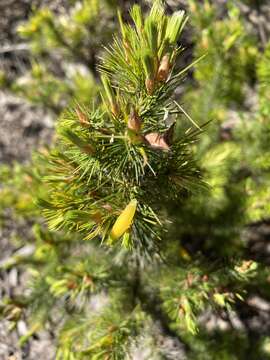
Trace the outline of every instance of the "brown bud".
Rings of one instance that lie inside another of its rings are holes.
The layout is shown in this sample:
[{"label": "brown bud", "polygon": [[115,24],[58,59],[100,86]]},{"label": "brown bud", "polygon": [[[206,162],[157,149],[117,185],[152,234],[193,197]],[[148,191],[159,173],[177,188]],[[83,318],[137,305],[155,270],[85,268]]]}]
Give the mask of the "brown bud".
[{"label": "brown bud", "polygon": [[167,54],[162,57],[158,70],[157,76],[157,80],[161,82],[165,82],[167,80],[170,70],[170,59],[169,54]]},{"label": "brown bud", "polygon": [[67,284],[67,288],[70,290],[76,289],[77,287],[77,285],[74,281],[70,280]]},{"label": "brown bud", "polygon": [[158,149],[167,151],[171,149],[170,148],[166,142],[163,135],[160,134],[155,132],[156,133],[150,133],[146,135],[145,134],[145,139],[151,147]]},{"label": "brown bud", "polygon": [[76,108],[75,110],[79,120],[81,126],[86,127],[90,126],[89,125],[89,122],[87,117],[86,114],[83,113],[80,109]]},{"label": "brown bud", "polygon": [[88,195],[94,199],[98,199],[99,198],[98,193],[97,191],[93,190],[89,192],[88,191]]},{"label": "brown bud", "polygon": [[95,150],[93,146],[89,144],[86,145],[82,147],[84,148],[82,148],[84,152],[90,155],[94,154]]},{"label": "brown bud", "polygon": [[129,129],[134,131],[135,132],[139,132],[141,128],[141,122],[140,118],[137,113],[136,110],[132,109],[131,113],[129,117],[128,123],[128,127]]},{"label": "brown bud", "polygon": [[102,219],[102,216],[100,212],[97,212],[91,215],[91,219],[97,224],[101,223]]},{"label": "brown bud", "polygon": [[148,93],[150,95],[152,95],[154,90],[154,80],[153,80],[149,78],[148,77],[145,81],[145,85]]},{"label": "brown bud", "polygon": [[116,117],[119,113],[119,108],[117,104],[118,103],[111,103],[111,110],[112,114]]}]

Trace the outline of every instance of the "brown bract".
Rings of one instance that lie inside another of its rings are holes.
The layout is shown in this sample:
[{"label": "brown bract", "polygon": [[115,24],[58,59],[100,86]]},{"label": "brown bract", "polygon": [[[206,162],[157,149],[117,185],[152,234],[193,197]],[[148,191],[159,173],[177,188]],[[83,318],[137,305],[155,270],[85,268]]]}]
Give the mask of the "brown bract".
[{"label": "brown bract", "polygon": [[165,140],[165,136],[160,134],[156,132],[154,132],[146,135],[145,134],[145,139],[151,147],[162,150],[169,151],[170,149],[169,145],[167,144]]}]

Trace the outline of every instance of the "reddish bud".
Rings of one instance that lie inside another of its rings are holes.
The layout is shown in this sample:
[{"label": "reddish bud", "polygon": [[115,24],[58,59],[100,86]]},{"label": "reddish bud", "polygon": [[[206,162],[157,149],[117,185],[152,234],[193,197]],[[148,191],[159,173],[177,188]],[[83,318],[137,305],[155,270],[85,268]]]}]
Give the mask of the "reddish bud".
[{"label": "reddish bud", "polygon": [[86,114],[83,113],[80,109],[76,108],[75,110],[79,120],[81,126],[86,127],[90,126],[89,125],[89,122],[87,117]]},{"label": "reddish bud", "polygon": [[90,155],[93,155],[95,151],[94,147],[92,145],[88,144],[84,146],[82,147],[84,148],[82,148],[84,152]]},{"label": "reddish bud", "polygon": [[147,90],[147,93],[150,95],[152,95],[154,90],[154,85],[155,85],[153,80],[149,78],[148,77],[145,81],[145,85]]},{"label": "reddish bud", "polygon": [[141,128],[141,122],[140,118],[137,113],[134,109],[132,109],[128,122],[128,127],[129,129],[134,131],[135,132],[139,132]]},{"label": "reddish bud", "polygon": [[167,80],[170,70],[170,59],[169,54],[167,54],[162,57],[158,70],[157,76],[157,80],[161,82],[165,82]]},{"label": "reddish bud", "polygon": [[67,288],[70,290],[76,289],[77,287],[77,285],[74,281],[70,280],[67,284]]}]

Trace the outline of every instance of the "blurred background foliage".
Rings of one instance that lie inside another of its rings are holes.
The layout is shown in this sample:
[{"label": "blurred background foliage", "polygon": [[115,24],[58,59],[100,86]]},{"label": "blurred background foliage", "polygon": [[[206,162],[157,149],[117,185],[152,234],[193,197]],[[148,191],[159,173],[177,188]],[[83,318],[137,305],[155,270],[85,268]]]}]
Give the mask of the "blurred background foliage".
[{"label": "blurred background foliage", "polygon": [[[189,21],[184,33],[183,42],[187,49],[182,61],[206,55],[190,72],[176,94],[191,118],[201,125],[209,121],[199,141],[193,146],[205,179],[210,187],[208,192],[197,193],[170,209],[168,213],[174,224],[167,236],[175,239],[175,248],[167,248],[167,254],[181,263],[180,269],[165,271],[160,290],[171,331],[183,341],[186,359],[270,359],[270,272],[269,268],[270,172],[270,104],[270,40],[268,30],[262,19],[252,22],[247,14],[255,9],[266,15],[265,1],[231,1],[189,0],[181,2],[168,0],[168,11],[185,7],[189,15]],[[0,74],[1,87],[53,112],[55,120],[64,108],[78,103],[91,107],[100,85],[96,67],[104,46],[110,42],[116,29],[116,6],[128,9],[132,2],[96,0],[72,0],[64,14],[58,14],[46,7],[33,8],[28,20],[20,25],[17,30],[23,44],[27,46],[30,61],[26,72],[14,77],[4,71]],[[73,272],[74,258],[67,257],[67,266],[62,272],[59,265],[72,248],[76,255],[76,237],[52,232],[45,227],[34,201],[43,194],[45,184],[41,181],[42,169],[17,163],[0,166],[0,223],[4,228],[7,209],[11,210],[13,219],[26,219],[33,231],[29,238],[16,238],[14,255],[0,263],[5,272],[15,265],[32,267],[33,287],[32,297],[29,301],[42,321],[48,317],[48,309],[59,296],[67,291],[76,298],[72,285],[76,281],[91,294],[92,286],[98,287],[99,279],[110,281],[104,253],[94,252],[87,262],[77,254],[76,261],[79,272]],[[2,305],[4,314],[15,326],[24,310],[24,306],[13,299],[5,299],[6,303]],[[175,358],[155,340],[147,340],[150,353],[149,359]],[[136,334],[136,323],[121,323],[120,339]],[[72,339],[77,339],[74,323],[69,323],[61,330],[60,345],[67,333]],[[20,342],[28,341],[41,321],[30,320],[29,331]],[[28,242],[34,246],[31,256],[21,256],[16,252]],[[87,278],[79,279],[81,273],[89,273],[95,267],[97,272],[95,286]],[[122,322],[122,309],[115,309],[112,324]],[[145,317],[146,337],[151,338],[151,320]],[[254,296],[269,304],[266,310],[260,310],[260,302],[254,305]],[[69,350],[66,342],[58,356],[61,360]],[[47,275],[46,279],[39,279],[35,265]],[[117,338],[115,344],[122,360],[121,340]],[[43,301],[45,293],[50,293],[47,303]],[[148,284],[155,283],[155,271]],[[94,325],[87,323],[87,334]],[[266,231],[260,233],[262,225]],[[233,317],[229,310],[233,306]],[[101,333],[104,325],[101,320]],[[114,303],[117,308],[118,298]]]},{"label": "blurred background foliage", "polygon": [[2,73],[1,78],[2,86],[9,86],[10,90],[36,104],[42,105],[58,114],[64,108],[69,105],[71,100],[77,100],[81,103],[88,103],[89,99],[95,97],[98,85],[96,79],[97,75],[96,70],[97,60],[103,48],[111,38],[116,25],[113,19],[116,13],[116,3],[112,1],[85,0],[87,1],[70,1],[69,9],[65,13],[57,14],[47,7],[33,9],[28,21],[18,26],[17,32],[30,52],[30,61],[31,65],[28,71],[12,81],[8,74]]}]

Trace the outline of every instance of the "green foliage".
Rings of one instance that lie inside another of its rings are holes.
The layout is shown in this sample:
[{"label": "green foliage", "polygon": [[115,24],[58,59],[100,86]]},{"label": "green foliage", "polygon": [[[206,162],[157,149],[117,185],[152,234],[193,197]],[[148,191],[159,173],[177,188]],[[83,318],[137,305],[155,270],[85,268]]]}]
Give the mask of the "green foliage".
[{"label": "green foliage", "polygon": [[36,208],[33,201],[33,196],[39,193],[41,197],[43,189],[40,186],[40,180],[38,175],[36,171],[32,169],[29,165],[25,166],[19,164],[15,164],[12,167],[7,165],[1,165],[0,176],[0,182],[2,185],[0,189],[1,204],[0,207],[0,216],[4,213],[5,208],[13,208],[18,216],[25,218],[31,218],[39,213]]},{"label": "green foliage", "polygon": [[[105,0],[100,1],[94,0],[78,1],[65,12],[59,15],[45,7],[34,10],[32,15],[27,22],[18,26],[18,32],[22,39],[28,43],[31,53],[31,66],[30,71],[7,85],[12,91],[22,96],[36,104],[42,105],[46,108],[58,113],[76,98],[82,104],[88,104],[94,97],[99,89],[95,78],[96,72],[97,58],[102,50],[101,45],[105,45],[112,34],[114,28],[111,18],[115,13],[113,4]],[[8,80],[3,78],[2,82],[4,87]]]},{"label": "green foliage", "polygon": [[[185,71],[171,73],[175,58],[180,51],[176,43],[176,36],[180,34],[185,21],[182,11],[169,18],[164,14],[160,3],[156,2],[144,23],[138,15],[139,9],[136,5],[131,12],[135,22],[135,28],[123,24],[121,19],[122,39],[116,39],[100,67],[105,74],[103,78],[104,90],[101,94],[103,103],[97,108],[87,111],[82,108],[64,114],[57,128],[62,143],[49,157],[44,181],[50,184],[50,196],[39,203],[47,209],[43,212],[49,221],[50,230],[58,230],[63,227],[81,232],[86,240],[100,237],[101,242],[134,249],[149,256],[161,246],[160,241],[163,232],[162,217],[165,211],[161,206],[178,200],[180,194],[193,188],[202,186],[199,174],[189,146],[196,138],[197,130],[187,130],[177,137],[173,137],[176,118],[181,111],[171,96]],[[126,226],[125,230],[117,232],[120,238],[112,236],[112,227],[118,216],[125,217],[119,226],[125,227],[125,222],[133,222],[132,227]],[[120,214],[132,199],[137,199],[136,213],[133,219],[128,220],[129,214]],[[166,78],[160,78],[162,62],[165,55],[170,59],[166,67]],[[151,73],[142,70],[146,54],[148,54]],[[152,30],[148,33],[149,23]],[[151,89],[147,86],[151,80]]]},{"label": "green foliage", "polygon": [[[205,102],[200,105],[204,112],[196,114],[196,119],[204,119],[207,114],[208,109],[212,107],[211,118],[215,119],[219,119],[220,115],[217,111],[222,112],[221,105],[230,106],[231,102],[238,106],[243,102],[245,94],[244,93],[246,86],[252,83],[254,79],[255,65],[258,52],[255,36],[248,32],[248,25],[241,16],[240,9],[235,5],[233,1],[228,1],[226,6],[228,14],[226,18],[219,19],[219,5],[208,1],[204,1],[202,6],[195,1],[189,0],[190,6],[193,15],[192,19],[195,30],[196,47],[195,52],[196,56],[207,53],[207,61],[204,61],[194,76],[197,81],[204,85],[200,92],[199,102]],[[198,107],[198,100],[195,105]]]},{"label": "green foliage", "polygon": [[251,222],[260,221],[268,217],[268,151],[265,145],[268,132],[268,126],[267,121],[263,119],[263,112],[252,108],[250,112],[246,111],[246,98],[250,94],[249,90],[252,85],[253,79],[258,73],[259,88],[262,84],[262,68],[264,59],[267,55],[267,50],[259,63],[257,71],[255,59],[259,57],[255,44],[255,40],[248,30],[237,6],[229,1],[227,5],[228,17],[224,19],[218,19],[218,8],[206,1],[202,7],[197,6],[195,2],[190,1],[191,8],[194,12],[193,25],[202,31],[195,33],[196,46],[195,53],[201,54],[203,48],[208,50],[208,59],[201,64],[194,73],[194,77],[197,81],[197,89],[188,91],[185,96],[186,101],[193,100],[190,110],[191,114],[199,123],[209,118],[214,120],[209,126],[209,130],[198,144],[198,150],[200,154],[200,163],[206,181],[210,186],[210,192],[206,195],[202,193],[178,208],[182,215],[176,217],[176,232],[182,231],[182,239],[198,238],[202,241],[199,246],[194,243],[190,246],[192,250],[198,246],[206,254],[210,251],[221,256],[242,256],[247,245],[242,236],[244,227]]},{"label": "green foliage", "polygon": [[[57,126],[57,140],[49,152],[45,151],[36,156],[33,167],[4,167],[1,176],[2,209],[13,207],[17,215],[36,219],[32,234],[35,246],[31,255],[16,254],[1,265],[6,271],[15,265],[27,268],[30,274],[30,293],[21,297],[5,298],[1,307],[3,314],[15,328],[19,320],[28,314],[29,332],[20,341],[25,342],[45,325],[52,327],[57,335],[56,359],[132,359],[132,348],[141,346],[142,337],[151,351],[150,359],[170,359],[158,341],[153,325],[158,323],[163,335],[175,337],[183,344],[186,359],[247,359],[269,358],[269,336],[255,333],[241,316],[242,324],[238,329],[231,320],[248,307],[247,299],[254,294],[270,300],[269,268],[258,255],[251,252],[248,233],[257,223],[269,220],[269,73],[269,44],[261,54],[256,39],[235,1],[226,2],[223,14],[215,3],[205,0],[199,5],[197,1],[189,0],[195,61],[183,68],[178,68],[183,50],[179,43],[187,18],[182,10],[168,17],[161,2],[157,0],[147,16],[137,4],[130,10],[131,23],[125,23],[119,11],[120,35],[107,45],[98,69],[101,74],[100,91],[86,79],[88,91],[73,91],[60,80],[55,90],[58,105],[62,95],[70,100],[76,92],[79,103],[62,113]],[[85,39],[84,27],[100,18],[103,2],[85,1],[80,8],[69,14],[76,25],[66,30],[63,20],[54,18],[48,10],[41,10],[21,31],[33,42],[34,50],[39,54],[48,49],[60,49],[67,58],[74,58],[69,48],[55,36],[55,27],[61,29],[60,34],[68,34],[77,47],[80,58]],[[193,81],[185,84],[183,101],[189,108],[188,115],[174,95],[194,64]],[[50,78],[42,64],[35,63],[36,85]],[[40,224],[39,211],[33,206],[37,198],[50,228]],[[217,320],[212,328],[203,318],[209,311]],[[249,100],[257,88],[259,106],[250,105]],[[53,101],[44,93],[40,99],[49,106]],[[38,29],[34,37],[31,28],[34,24]],[[48,82],[48,95],[54,93]],[[223,321],[224,327],[219,327],[218,321]],[[102,37],[96,40],[99,48]]]},{"label": "green foliage", "polygon": [[193,264],[188,266],[180,272],[178,267],[169,269],[161,281],[161,297],[164,301],[164,307],[169,314],[178,324],[180,328],[186,329],[194,335],[198,332],[198,327],[197,323],[198,315],[210,305],[214,308],[222,307],[230,310],[233,303],[238,300],[243,300],[241,293],[245,284],[250,278],[256,274],[257,263],[250,261],[246,261],[239,265],[227,264],[218,270],[216,265],[211,269],[208,264],[204,270],[203,261],[198,261],[199,267],[196,267],[196,260]]}]

